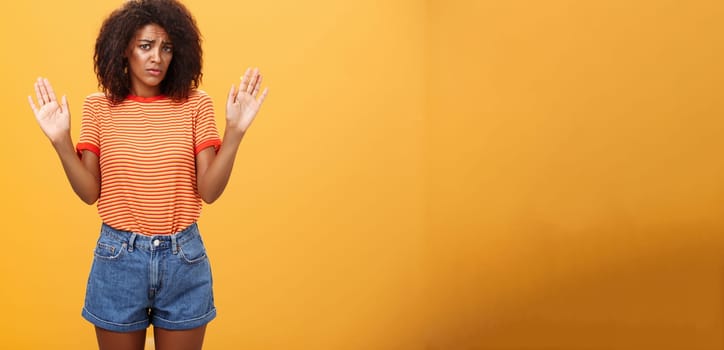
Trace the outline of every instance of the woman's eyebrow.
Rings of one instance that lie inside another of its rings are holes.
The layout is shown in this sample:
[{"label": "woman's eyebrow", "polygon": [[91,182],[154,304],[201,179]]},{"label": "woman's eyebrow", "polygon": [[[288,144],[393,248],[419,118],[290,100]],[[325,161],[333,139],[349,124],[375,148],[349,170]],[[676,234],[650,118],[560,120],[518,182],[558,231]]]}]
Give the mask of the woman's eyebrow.
[{"label": "woman's eyebrow", "polygon": [[[156,42],[156,40],[149,39],[145,39],[141,38],[143,39],[139,39],[136,41],[143,42],[147,42],[152,44]],[[162,41],[162,44],[173,44],[169,41]]]}]

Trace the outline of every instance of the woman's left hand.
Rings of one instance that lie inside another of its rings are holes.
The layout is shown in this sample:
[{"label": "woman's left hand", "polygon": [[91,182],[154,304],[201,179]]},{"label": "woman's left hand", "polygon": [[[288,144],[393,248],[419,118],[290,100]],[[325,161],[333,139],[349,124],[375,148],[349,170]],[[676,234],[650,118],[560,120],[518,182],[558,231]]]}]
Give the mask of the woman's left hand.
[{"label": "woman's left hand", "polygon": [[257,67],[253,71],[249,67],[242,77],[238,89],[232,84],[227,100],[226,113],[227,129],[231,129],[243,133],[248,129],[258,112],[268,93],[268,87],[259,95],[262,78]]}]

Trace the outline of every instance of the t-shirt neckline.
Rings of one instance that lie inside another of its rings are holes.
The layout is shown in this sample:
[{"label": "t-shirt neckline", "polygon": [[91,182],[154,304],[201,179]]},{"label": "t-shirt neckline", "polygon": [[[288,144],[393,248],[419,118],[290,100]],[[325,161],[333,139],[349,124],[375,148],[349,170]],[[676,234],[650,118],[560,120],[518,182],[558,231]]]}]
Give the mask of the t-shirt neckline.
[{"label": "t-shirt neckline", "polygon": [[166,98],[166,96],[162,94],[160,95],[148,97],[143,97],[130,94],[127,97],[127,99],[138,102],[151,102],[159,100]]}]

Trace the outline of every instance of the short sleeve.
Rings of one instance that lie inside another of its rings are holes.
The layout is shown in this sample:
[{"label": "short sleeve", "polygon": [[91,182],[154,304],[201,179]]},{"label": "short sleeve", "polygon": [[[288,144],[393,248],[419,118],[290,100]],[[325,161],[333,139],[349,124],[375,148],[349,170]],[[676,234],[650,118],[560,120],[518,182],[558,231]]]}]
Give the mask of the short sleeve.
[{"label": "short sleeve", "polygon": [[79,141],[75,149],[80,157],[83,150],[88,150],[100,157],[100,128],[99,117],[101,112],[99,109],[100,103],[105,97],[95,94],[87,97],[84,102],[82,112],[81,128]]},{"label": "short sleeve", "polygon": [[215,151],[218,152],[221,142],[218,131],[216,126],[214,109],[212,100],[204,91],[198,91],[199,95],[199,100],[194,122],[194,150],[196,155],[197,154],[207,147],[214,147]]}]

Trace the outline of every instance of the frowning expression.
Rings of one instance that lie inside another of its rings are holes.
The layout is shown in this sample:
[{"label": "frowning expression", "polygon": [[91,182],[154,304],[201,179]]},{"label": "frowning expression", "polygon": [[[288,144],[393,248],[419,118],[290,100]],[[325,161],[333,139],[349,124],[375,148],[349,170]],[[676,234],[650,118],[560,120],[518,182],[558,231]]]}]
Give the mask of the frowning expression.
[{"label": "frowning expression", "polygon": [[147,97],[156,96],[160,94],[160,85],[166,75],[170,63],[173,57],[173,46],[167,33],[162,27],[156,24],[149,24],[137,30],[132,39],[126,52],[126,56],[128,61],[128,73],[130,77],[131,89],[131,93],[136,96]]}]

